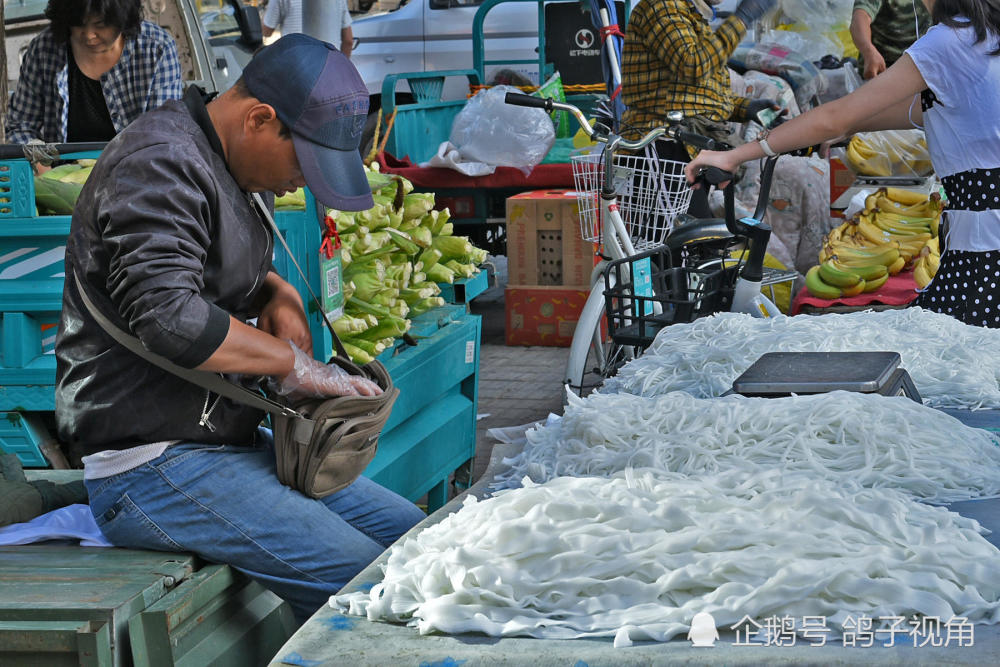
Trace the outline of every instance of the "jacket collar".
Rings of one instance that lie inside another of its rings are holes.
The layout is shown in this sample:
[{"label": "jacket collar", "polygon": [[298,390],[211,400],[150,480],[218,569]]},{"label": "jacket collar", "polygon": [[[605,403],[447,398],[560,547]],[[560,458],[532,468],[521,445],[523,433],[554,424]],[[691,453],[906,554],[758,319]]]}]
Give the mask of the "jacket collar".
[{"label": "jacket collar", "polygon": [[215,93],[208,94],[198,86],[190,85],[184,93],[183,101],[193,119],[205,135],[213,151],[228,165],[220,139],[213,125],[205,104],[215,97]]}]

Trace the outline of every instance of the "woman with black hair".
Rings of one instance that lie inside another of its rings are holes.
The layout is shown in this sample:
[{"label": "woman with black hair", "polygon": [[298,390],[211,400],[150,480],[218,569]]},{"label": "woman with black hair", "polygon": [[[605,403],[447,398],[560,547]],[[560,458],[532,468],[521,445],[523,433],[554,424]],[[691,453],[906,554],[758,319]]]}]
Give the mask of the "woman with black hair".
[{"label": "woman with black hair", "polygon": [[31,41],[26,52],[7,118],[8,141],[12,143],[107,141],[143,113],[182,95],[181,72],[176,44],[171,36],[157,25],[142,20],[141,0],[49,0],[45,13],[51,24]]},{"label": "woman with black hair", "polygon": [[933,281],[921,293],[916,304],[978,326],[1000,328],[1000,0],[923,0],[935,24],[891,67],[850,94],[816,108],[779,126],[760,140],[726,152],[704,151],[686,167],[689,182],[703,167],[714,166],[731,171],[744,161],[808,146],[856,132],[924,127],[935,173],[942,182],[948,198],[945,221],[947,230],[939,269]]}]

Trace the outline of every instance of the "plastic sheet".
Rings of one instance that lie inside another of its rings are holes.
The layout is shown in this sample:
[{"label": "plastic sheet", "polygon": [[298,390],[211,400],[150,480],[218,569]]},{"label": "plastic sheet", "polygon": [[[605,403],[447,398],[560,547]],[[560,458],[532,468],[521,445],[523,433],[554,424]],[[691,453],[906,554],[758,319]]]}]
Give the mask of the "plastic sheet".
[{"label": "plastic sheet", "polygon": [[520,93],[519,89],[508,86],[497,86],[480,91],[470,99],[454,119],[449,141],[457,146],[465,161],[480,162],[496,166],[516,167],[526,173],[533,167],[541,162],[555,141],[555,131],[551,118],[544,110],[505,104],[504,97],[509,92]]}]

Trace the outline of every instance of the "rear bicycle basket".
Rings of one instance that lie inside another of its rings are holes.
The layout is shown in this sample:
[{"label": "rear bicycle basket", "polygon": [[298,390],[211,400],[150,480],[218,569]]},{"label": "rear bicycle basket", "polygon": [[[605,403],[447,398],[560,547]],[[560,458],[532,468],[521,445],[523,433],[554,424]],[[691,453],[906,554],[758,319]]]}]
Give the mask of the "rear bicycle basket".
[{"label": "rear bicycle basket", "polygon": [[643,348],[648,346],[662,328],[673,324],[690,322],[700,317],[726,309],[727,300],[731,298],[735,263],[725,262],[706,267],[673,265],[670,251],[665,245],[610,263],[604,273],[605,287],[604,296],[609,335],[615,343]]},{"label": "rear bicycle basket", "polygon": [[[613,187],[618,199],[618,209],[632,242],[641,247],[658,246],[668,234],[677,215],[687,210],[692,192],[684,174],[685,163],[651,156],[615,154],[613,158]],[[585,241],[598,243],[602,242],[603,214],[600,195],[604,182],[604,150],[596,150],[590,153],[571,156],[574,185],[578,202],[581,234]]]}]

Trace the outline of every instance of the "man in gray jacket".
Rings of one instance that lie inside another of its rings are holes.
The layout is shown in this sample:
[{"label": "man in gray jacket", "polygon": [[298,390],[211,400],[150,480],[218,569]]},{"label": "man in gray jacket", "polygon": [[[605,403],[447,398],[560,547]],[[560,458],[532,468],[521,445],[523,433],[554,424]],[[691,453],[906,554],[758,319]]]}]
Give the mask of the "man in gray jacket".
[{"label": "man in gray jacket", "polygon": [[107,145],[76,205],[66,252],[66,288],[58,338],[56,414],[61,439],[83,463],[92,512],[106,538],[118,546],[171,551],[184,550],[241,569],[290,602],[298,618],[305,618],[423,516],[414,505],[365,478],[317,502],[278,482],[268,434],[258,429],[262,412],[210,393],[155,366],[116,343],[94,320],[81,300],[76,280],[99,311],[121,328],[133,333],[147,349],[186,367],[223,373],[240,382],[267,376],[282,393],[317,396],[375,393],[378,387],[362,378],[338,376],[305,352],[313,348],[299,294],[271,269],[272,238],[248,192],[284,193],[306,184],[323,204],[343,210],[364,210],[373,204],[357,149],[367,110],[367,90],[353,65],[331,45],[297,33],[263,49],[248,65],[239,84],[207,104],[197,89],[140,118]]}]

